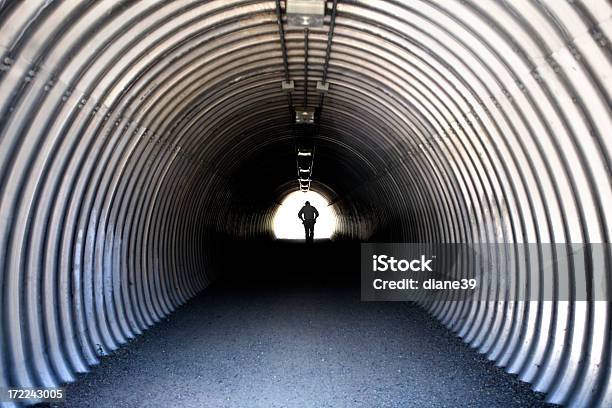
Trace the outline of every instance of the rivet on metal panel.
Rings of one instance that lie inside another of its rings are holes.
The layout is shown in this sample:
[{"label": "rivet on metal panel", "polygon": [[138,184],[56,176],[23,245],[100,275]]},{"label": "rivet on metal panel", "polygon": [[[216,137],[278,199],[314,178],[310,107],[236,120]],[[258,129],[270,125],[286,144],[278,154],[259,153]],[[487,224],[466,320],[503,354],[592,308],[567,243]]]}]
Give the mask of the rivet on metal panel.
[{"label": "rivet on metal panel", "polygon": [[546,58],[547,63],[550,65],[554,72],[559,72],[560,68],[559,65],[555,59],[551,56],[550,56]]},{"label": "rivet on metal panel", "polygon": [[597,27],[592,27],[589,31],[590,34],[594,41],[598,43],[598,45],[603,47],[607,45],[607,41],[605,36],[601,30]]},{"label": "rivet on metal panel", "polygon": [[581,60],[581,55],[578,49],[574,46],[569,46],[568,48],[571,53],[576,60]]},{"label": "rivet on metal panel", "polygon": [[1,67],[0,65],[0,70],[4,71],[8,71],[12,66],[14,62],[14,61],[12,58],[8,57],[4,57],[2,61],[3,61]]}]

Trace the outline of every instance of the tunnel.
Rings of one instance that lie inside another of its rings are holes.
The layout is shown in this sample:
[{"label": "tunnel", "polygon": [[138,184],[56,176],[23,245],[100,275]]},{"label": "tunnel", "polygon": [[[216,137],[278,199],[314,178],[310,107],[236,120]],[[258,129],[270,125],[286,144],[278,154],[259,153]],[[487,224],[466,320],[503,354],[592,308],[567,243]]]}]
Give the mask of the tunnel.
[{"label": "tunnel", "polygon": [[[312,156],[306,188],[323,196],[336,216],[336,228],[328,247],[374,242],[500,244],[609,244],[612,231],[612,160],[611,65],[612,5],[607,0],[365,0],[301,1],[296,0],[56,1],[0,1],[0,264],[0,388],[53,387],[72,382],[129,345],[212,288],[224,274],[224,250],[243,246],[274,244],[273,219],[285,196],[305,187],[296,173],[296,153],[305,142]],[[612,407],[612,273],[612,252],[606,248],[601,255],[569,270],[570,282],[585,278],[588,293],[599,292],[598,299],[564,298],[539,294],[520,301],[505,292],[483,286],[476,301],[422,298],[415,305],[476,352],[544,395],[548,403],[574,407]],[[528,287],[523,265],[496,265],[488,273]],[[322,6],[322,20],[291,21],[293,5]],[[549,269],[536,262],[531,273],[542,283],[552,279]],[[22,406],[5,400],[1,406]]]}]

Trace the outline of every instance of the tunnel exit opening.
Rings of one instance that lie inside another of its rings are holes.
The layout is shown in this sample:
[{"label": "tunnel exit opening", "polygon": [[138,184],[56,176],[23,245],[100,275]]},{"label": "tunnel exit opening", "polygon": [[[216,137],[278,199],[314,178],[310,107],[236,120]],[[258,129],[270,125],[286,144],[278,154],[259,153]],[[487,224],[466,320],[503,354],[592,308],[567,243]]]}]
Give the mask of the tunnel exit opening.
[{"label": "tunnel exit opening", "polygon": [[273,221],[273,228],[274,234],[277,239],[304,239],[305,235],[303,224],[298,217],[298,213],[306,201],[307,201],[318,210],[319,214],[314,229],[314,239],[327,239],[332,238],[336,230],[336,213],[325,197],[314,191],[296,191],[287,194],[276,211]]}]

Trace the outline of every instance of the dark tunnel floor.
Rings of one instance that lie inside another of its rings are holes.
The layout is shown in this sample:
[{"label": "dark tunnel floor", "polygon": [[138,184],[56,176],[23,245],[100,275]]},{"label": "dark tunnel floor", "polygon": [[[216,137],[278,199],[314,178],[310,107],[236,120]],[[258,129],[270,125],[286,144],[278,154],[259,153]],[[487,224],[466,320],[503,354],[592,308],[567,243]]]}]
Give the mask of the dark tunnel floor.
[{"label": "dark tunnel floor", "polygon": [[543,397],[471,349],[415,305],[396,302],[361,303],[358,282],[335,271],[350,271],[358,275],[358,245],[321,243],[306,247],[302,244],[278,242],[233,250],[242,254],[230,258],[241,261],[225,267],[241,272],[214,284],[165,320],[102,361],[91,373],[82,375],[76,383],[67,386],[67,407],[347,407],[515,407],[544,406]]}]

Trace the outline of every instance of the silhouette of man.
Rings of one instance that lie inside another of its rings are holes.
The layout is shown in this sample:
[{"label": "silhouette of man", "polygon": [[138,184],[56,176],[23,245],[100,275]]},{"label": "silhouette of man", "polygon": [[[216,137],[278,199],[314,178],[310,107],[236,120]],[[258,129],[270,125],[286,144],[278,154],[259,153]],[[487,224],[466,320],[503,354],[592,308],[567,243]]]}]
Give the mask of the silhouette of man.
[{"label": "silhouette of man", "polygon": [[310,205],[310,201],[306,201],[304,206],[301,209],[298,214],[298,218],[302,221],[305,229],[306,241],[311,242],[313,241],[314,229],[314,225],[319,215],[319,213],[315,207]]}]

